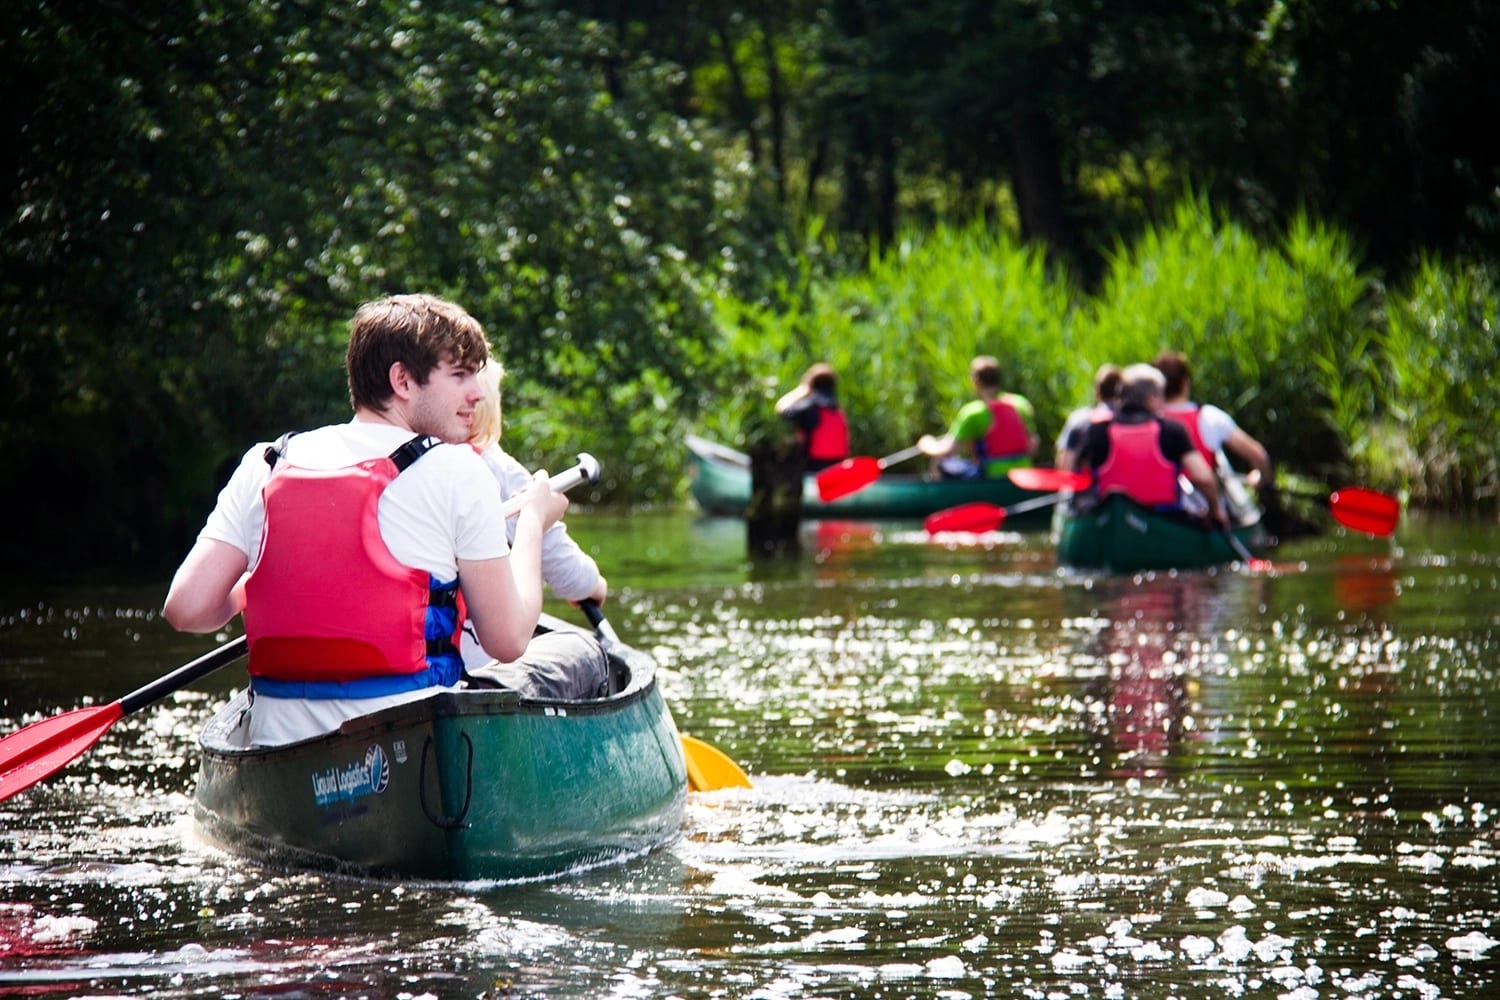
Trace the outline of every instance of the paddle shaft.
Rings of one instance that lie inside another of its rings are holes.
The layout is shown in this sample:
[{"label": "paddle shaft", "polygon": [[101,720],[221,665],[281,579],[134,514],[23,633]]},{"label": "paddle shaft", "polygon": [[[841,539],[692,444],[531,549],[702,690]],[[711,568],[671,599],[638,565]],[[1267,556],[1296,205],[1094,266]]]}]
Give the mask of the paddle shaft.
[{"label": "paddle shaft", "polygon": [[1016,503],[1003,508],[1007,516],[1055,505],[1067,498],[1067,494],[1060,492]]},{"label": "paddle shaft", "polygon": [[1223,525],[1219,529],[1235,552],[1239,559],[1248,567],[1256,561],[1252,554],[1229,526]]},{"label": "paddle shaft", "polygon": [[[1218,529],[1234,551],[1238,559],[1244,564],[1247,569],[1256,561],[1253,555],[1228,525],[1228,523],[1218,524]],[[1178,479],[1179,485],[1184,495],[1192,495],[1198,492],[1186,475],[1179,474]]]},{"label": "paddle shaft", "polygon": [[248,640],[242,635],[234,639],[119,699],[122,715],[128,715],[157,701],[195,681],[237,660],[248,652]]},{"label": "paddle shaft", "polygon": [[883,469],[921,455],[922,451],[919,446],[913,445],[878,460],[878,465]]},{"label": "paddle shaft", "polygon": [[618,635],[605,617],[597,601],[592,598],[587,598],[578,602],[578,606],[598,634],[601,646],[608,652],[618,646],[620,642]]}]

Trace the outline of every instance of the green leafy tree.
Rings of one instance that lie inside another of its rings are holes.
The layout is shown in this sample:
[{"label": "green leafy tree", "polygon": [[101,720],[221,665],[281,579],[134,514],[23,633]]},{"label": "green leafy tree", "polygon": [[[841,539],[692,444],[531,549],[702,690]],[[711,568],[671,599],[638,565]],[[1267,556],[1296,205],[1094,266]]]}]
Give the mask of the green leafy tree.
[{"label": "green leafy tree", "polygon": [[[661,112],[668,80],[644,60],[622,61],[596,25],[532,4],[371,2],[351,8],[276,2],[141,8],[122,4],[58,5],[26,0],[0,14],[5,91],[39,96],[5,106],[4,168],[12,180],[0,240],[0,320],[12,390],[0,406],[0,426],[10,439],[12,480],[46,486],[20,492],[21,516],[37,530],[4,544],[6,561],[171,563],[201,521],[218,478],[251,440],[346,414],[341,370],[343,326],[359,301],[394,291],[422,289],[460,300],[484,322],[518,385],[593,400],[596,420],[608,423],[615,390],[650,372],[677,385],[707,377],[714,331],[703,306],[706,286],[735,277],[746,233],[766,219],[739,212],[741,192],[682,119]],[[630,83],[616,95],[605,85],[605,68]]]}]

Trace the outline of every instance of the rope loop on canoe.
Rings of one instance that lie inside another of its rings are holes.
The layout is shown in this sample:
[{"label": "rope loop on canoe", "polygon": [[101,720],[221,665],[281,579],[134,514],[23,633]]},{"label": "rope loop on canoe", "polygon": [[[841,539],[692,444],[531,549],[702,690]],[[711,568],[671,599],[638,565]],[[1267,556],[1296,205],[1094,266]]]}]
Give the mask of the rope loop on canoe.
[{"label": "rope loop on canoe", "polygon": [[[474,754],[473,744],[466,732],[460,732],[467,754],[465,773],[466,782],[463,803],[457,814],[453,816],[436,815],[428,803],[427,787],[428,767],[429,760],[436,757],[433,738],[429,736],[425,739],[422,754],[422,761],[419,776],[419,799],[424,813],[431,823],[444,830],[453,830],[464,829],[469,825],[464,822],[472,797],[472,774]],[[438,800],[441,804],[441,789],[438,788]]]}]

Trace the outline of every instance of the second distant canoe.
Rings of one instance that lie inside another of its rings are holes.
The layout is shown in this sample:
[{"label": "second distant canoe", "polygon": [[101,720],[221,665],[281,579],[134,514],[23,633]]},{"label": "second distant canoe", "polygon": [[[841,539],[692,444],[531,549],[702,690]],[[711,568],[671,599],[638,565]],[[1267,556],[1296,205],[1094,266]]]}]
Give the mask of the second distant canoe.
[{"label": "second distant canoe", "polygon": [[[865,488],[830,502],[820,501],[813,476],[807,476],[802,499],[802,516],[806,519],[891,520],[924,518],[928,515],[963,503],[982,502],[1005,506],[1050,494],[1019,488],[1006,479],[931,480],[914,473],[885,473]],[[692,496],[705,514],[743,516],[751,495],[750,459],[745,453],[694,435],[687,436],[691,462]],[[1043,507],[1005,520],[1007,530],[1026,531],[1045,531],[1050,525],[1051,508]]]}]

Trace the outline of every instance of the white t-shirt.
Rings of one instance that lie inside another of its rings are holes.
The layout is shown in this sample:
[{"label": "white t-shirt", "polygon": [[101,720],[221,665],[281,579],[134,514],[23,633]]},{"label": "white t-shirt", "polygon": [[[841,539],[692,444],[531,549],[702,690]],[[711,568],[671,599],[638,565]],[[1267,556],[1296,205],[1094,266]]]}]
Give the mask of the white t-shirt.
[{"label": "white t-shirt", "polygon": [[[457,578],[457,560],[480,560],[507,556],[509,545],[492,474],[483,460],[467,445],[437,445],[394,479],[379,499],[378,518],[382,538],[398,562],[429,573],[443,583]],[[283,699],[256,694],[249,716],[241,726],[246,745],[278,745],[331,731],[346,719],[431,695],[436,688],[365,699]],[[250,570],[258,561],[264,524],[263,490],[271,470],[264,457],[267,441],[248,450],[218,500],[199,536],[233,545],[247,555]],[[414,436],[409,430],[386,424],[353,421],[294,435],[289,439],[283,460],[304,468],[331,469],[390,454]]]},{"label": "white t-shirt", "polygon": [[[1211,404],[1198,404],[1198,431],[1204,445],[1216,458],[1210,465],[1218,473],[1222,489],[1221,496],[1222,505],[1239,524],[1253,523],[1258,517],[1259,513],[1240,476],[1232,474],[1232,467],[1223,449],[1226,442],[1237,428],[1237,423],[1227,412]],[[1163,409],[1162,416],[1172,418],[1175,410],[1179,413],[1191,410],[1192,405],[1169,404]]]},{"label": "white t-shirt", "polygon": [[[541,562],[543,581],[559,599],[570,601],[580,600],[592,594],[599,583],[600,575],[596,562],[577,545],[562,521],[557,521],[546,530],[542,537]],[[492,444],[480,454],[498,486],[502,500],[507,500],[526,489],[532,482],[531,473],[497,444]],[[479,644],[470,624],[466,623],[462,649],[466,668],[473,669],[488,664],[492,658]],[[515,520],[506,519],[507,540],[514,538]]]},{"label": "white t-shirt", "polygon": [[[1206,448],[1213,453],[1221,452],[1228,439],[1237,428],[1235,420],[1225,411],[1211,404],[1199,404],[1197,408],[1198,416],[1198,432]],[[1191,411],[1192,403],[1185,407],[1175,404],[1169,404],[1162,410],[1162,416],[1170,418],[1182,413]]]}]

